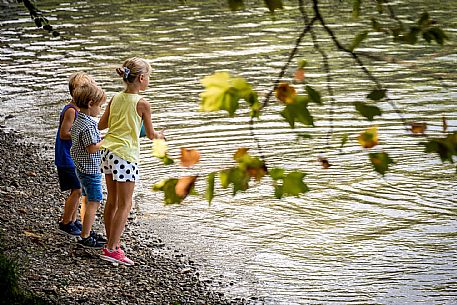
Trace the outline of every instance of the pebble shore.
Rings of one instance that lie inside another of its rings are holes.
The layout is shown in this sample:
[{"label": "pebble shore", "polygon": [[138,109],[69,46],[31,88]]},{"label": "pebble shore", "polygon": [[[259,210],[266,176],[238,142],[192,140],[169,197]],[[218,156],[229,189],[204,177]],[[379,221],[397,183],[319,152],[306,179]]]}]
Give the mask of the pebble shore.
[{"label": "pebble shore", "polygon": [[[233,299],[215,290],[205,280],[200,280],[198,268],[194,262],[183,255],[176,255],[176,251],[163,243],[160,237],[143,229],[140,221],[129,221],[123,238],[127,247],[126,252],[135,262],[134,266],[117,265],[101,260],[99,255],[102,251],[84,248],[78,245],[75,239],[58,233],[57,223],[62,213],[65,194],[60,192],[56,170],[53,161],[45,151],[54,149],[49,143],[33,144],[25,138],[13,131],[0,128],[0,233],[5,253],[15,259],[20,267],[20,283],[22,287],[39,295],[52,303],[61,305],[68,304],[231,304],[250,304],[249,300],[238,298]],[[95,227],[102,231],[100,214]]]}]

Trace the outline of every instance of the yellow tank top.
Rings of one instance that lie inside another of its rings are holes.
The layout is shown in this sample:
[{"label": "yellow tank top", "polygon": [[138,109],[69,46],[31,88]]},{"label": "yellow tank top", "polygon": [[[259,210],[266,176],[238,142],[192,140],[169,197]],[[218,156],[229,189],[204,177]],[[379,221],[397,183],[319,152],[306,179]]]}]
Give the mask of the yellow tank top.
[{"label": "yellow tank top", "polygon": [[139,136],[141,127],[142,119],[137,112],[137,104],[141,97],[140,95],[120,92],[114,96],[111,102],[108,123],[108,131],[104,138],[102,147],[107,149],[123,159],[127,161],[138,163],[139,159]]}]

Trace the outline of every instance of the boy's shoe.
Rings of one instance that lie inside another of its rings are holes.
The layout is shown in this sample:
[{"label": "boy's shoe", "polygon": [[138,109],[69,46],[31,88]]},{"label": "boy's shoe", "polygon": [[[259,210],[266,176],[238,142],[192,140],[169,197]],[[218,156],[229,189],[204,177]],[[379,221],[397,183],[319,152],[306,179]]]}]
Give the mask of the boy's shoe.
[{"label": "boy's shoe", "polygon": [[82,239],[78,240],[78,244],[82,245],[82,246],[90,248],[99,249],[103,247],[103,244],[100,243],[95,239],[91,236],[90,236],[86,238],[80,238]]},{"label": "boy's shoe", "polygon": [[91,231],[90,234],[90,236],[94,238],[95,240],[101,244],[106,244],[107,242],[106,238],[105,238],[100,234],[96,233],[95,231]]},{"label": "boy's shoe", "polygon": [[105,247],[104,249],[103,247],[103,253],[101,257],[102,259],[115,263],[120,263],[126,265],[130,265],[128,266],[134,265],[134,262],[125,256],[125,253],[119,248],[114,249],[116,250],[111,251]]},{"label": "boy's shoe", "polygon": [[82,224],[80,220],[76,219],[74,222],[74,224],[78,229],[82,231]]},{"label": "boy's shoe", "polygon": [[61,232],[71,236],[80,236],[81,232],[82,231],[73,224],[74,223],[63,224],[63,222],[59,222],[58,227],[59,225],[59,229]]}]

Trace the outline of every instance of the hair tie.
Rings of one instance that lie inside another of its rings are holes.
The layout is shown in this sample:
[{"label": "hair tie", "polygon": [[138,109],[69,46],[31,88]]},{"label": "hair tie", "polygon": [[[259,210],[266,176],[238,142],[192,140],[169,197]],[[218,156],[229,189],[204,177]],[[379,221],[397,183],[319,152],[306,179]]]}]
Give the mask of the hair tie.
[{"label": "hair tie", "polygon": [[131,72],[129,68],[128,67],[124,67],[124,80],[127,80],[130,73]]}]

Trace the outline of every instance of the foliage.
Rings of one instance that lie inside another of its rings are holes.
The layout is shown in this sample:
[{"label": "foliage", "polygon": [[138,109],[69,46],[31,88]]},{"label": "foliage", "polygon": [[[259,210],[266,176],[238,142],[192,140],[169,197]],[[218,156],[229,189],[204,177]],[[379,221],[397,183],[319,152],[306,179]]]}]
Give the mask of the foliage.
[{"label": "foliage", "polygon": [[54,30],[52,25],[49,22],[49,21],[36,6],[33,2],[34,1],[26,0],[17,0],[18,3],[23,3],[24,7],[29,11],[31,18],[34,22],[35,24],[38,28],[42,28],[47,31],[55,37],[57,37],[61,34],[58,31]]},{"label": "foliage", "polygon": [[[296,170],[287,172],[282,168],[273,168],[268,170],[264,158],[250,155],[247,148],[240,148],[234,155],[235,165],[209,174],[206,179],[206,188],[205,197],[210,204],[215,195],[217,176],[222,188],[231,190],[234,195],[249,188],[251,180],[260,181],[265,175],[269,175],[273,181],[274,195],[278,199],[287,196],[299,196],[309,190],[303,180],[306,174]],[[260,118],[261,110],[268,105],[269,94],[262,103],[258,99],[258,95],[244,78],[234,77],[227,72],[217,72],[202,79],[204,90],[201,94],[201,111],[227,111],[232,118],[241,105],[239,101],[244,100],[250,109],[251,127],[253,124],[253,118]],[[298,122],[306,126],[314,126],[314,119],[309,109],[310,102],[323,107],[325,100],[322,93],[305,83],[306,77],[305,69],[307,61],[303,58],[299,61],[292,77],[296,83],[304,83],[304,92],[300,92],[293,86],[282,79],[289,63],[294,56],[301,39],[297,39],[297,43],[272,90],[277,100],[283,107],[279,113],[293,130]],[[376,85],[366,96],[367,102],[353,102],[355,110],[370,122],[382,114],[382,110],[375,104],[381,101],[391,103],[388,97],[388,92],[366,68],[355,51],[368,36],[369,30],[357,33],[349,47],[344,47],[330,28],[328,28],[319,10],[319,1],[312,0],[314,17],[308,19],[303,10],[305,25],[302,35],[309,31],[312,35],[315,49],[322,54],[324,64],[327,68],[326,73],[330,73],[325,53],[319,47],[313,33],[313,22],[319,21],[339,50],[351,54],[355,61]],[[392,36],[394,41],[402,43],[417,43],[420,36],[428,43],[435,42],[441,45],[449,38],[430,17],[428,13],[423,13],[414,25],[406,27],[396,15],[390,3],[384,0],[376,0],[378,15],[383,16],[387,10],[389,17],[395,21],[396,25],[382,25],[380,19],[375,18],[371,20],[372,30],[382,32]],[[386,152],[371,152],[370,150],[378,145],[379,139],[377,125],[360,132],[357,139],[362,148],[367,150],[368,158],[374,170],[381,175],[385,175],[394,162]],[[453,158],[457,153],[457,134],[453,133],[444,138],[431,139],[424,144],[428,153],[438,153],[443,162],[453,162]],[[181,202],[184,197],[178,195],[178,179],[168,179],[157,188],[165,192],[165,202],[170,203]],[[353,18],[360,18],[364,10],[364,1],[352,0]],[[414,134],[425,135],[426,124],[413,122],[409,130]],[[265,1],[265,6],[273,13],[284,6],[281,0]],[[233,10],[245,9],[244,0],[228,0],[229,8]],[[319,161],[324,169],[330,168],[331,164],[326,157],[319,157]],[[341,139],[340,149],[348,142],[349,134],[344,134]],[[192,188],[197,178],[188,179],[187,189]],[[328,85],[329,92],[332,92],[331,84]],[[299,0],[300,7],[305,3]],[[188,195],[187,191],[181,195]]]},{"label": "foliage", "polygon": [[3,245],[0,244],[0,304],[17,305],[46,305],[51,304],[43,299],[29,292],[22,289],[19,285],[19,275],[18,266],[14,260],[4,254],[3,249]]}]

